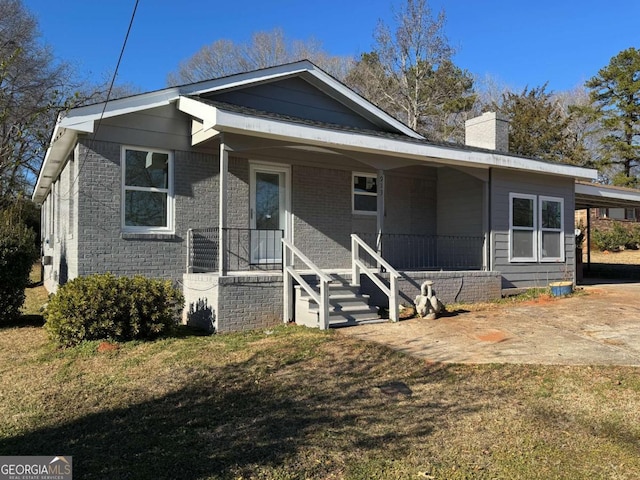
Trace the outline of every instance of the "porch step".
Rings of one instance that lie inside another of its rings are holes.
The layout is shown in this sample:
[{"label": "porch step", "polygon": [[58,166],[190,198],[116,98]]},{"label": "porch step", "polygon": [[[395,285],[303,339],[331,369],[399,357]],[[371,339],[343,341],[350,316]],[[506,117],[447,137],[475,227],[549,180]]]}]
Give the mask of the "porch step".
[{"label": "porch step", "polygon": [[[377,308],[368,304],[369,296],[359,293],[359,288],[337,282],[329,284],[329,327],[338,327],[385,320],[380,320]],[[315,300],[300,286],[295,286],[296,295],[295,306],[296,323],[311,327],[319,327],[319,307]],[[315,287],[315,291],[319,292],[319,288]]]}]

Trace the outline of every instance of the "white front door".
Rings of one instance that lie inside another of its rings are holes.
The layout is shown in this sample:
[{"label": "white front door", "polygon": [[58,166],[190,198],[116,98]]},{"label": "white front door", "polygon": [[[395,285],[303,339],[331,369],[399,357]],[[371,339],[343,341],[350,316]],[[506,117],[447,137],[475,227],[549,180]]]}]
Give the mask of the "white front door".
[{"label": "white front door", "polygon": [[251,235],[251,264],[282,263],[282,245],[281,241],[283,234],[287,232],[288,202],[288,191],[287,186],[289,169],[285,167],[274,166],[266,164],[251,164],[250,172],[251,178],[251,199],[250,203]]}]

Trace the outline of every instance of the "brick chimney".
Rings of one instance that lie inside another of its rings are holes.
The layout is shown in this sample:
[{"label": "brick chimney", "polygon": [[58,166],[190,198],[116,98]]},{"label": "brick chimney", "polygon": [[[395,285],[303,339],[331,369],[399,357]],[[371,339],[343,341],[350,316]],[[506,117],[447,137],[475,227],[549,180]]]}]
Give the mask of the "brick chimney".
[{"label": "brick chimney", "polygon": [[465,144],[469,146],[499,151],[502,152],[508,152],[508,136],[509,122],[505,115],[495,112],[484,112],[481,116],[470,119],[465,122]]}]

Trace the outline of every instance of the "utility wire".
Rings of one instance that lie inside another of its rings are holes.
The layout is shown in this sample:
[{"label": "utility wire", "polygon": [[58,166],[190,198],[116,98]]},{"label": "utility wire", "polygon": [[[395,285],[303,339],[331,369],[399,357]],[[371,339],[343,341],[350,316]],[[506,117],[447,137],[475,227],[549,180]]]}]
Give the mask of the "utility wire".
[{"label": "utility wire", "polygon": [[[118,73],[120,65],[124,55],[130,33],[132,28],[139,3],[139,0],[136,0],[130,19],[126,34],[121,48],[117,63],[108,88],[106,98],[103,104],[103,108],[97,121],[87,149],[86,149],[82,158],[77,168],[73,179],[64,195],[58,194],[54,194],[60,199],[69,200],[69,195],[78,179],[81,171],[87,160],[88,152],[92,151],[95,140],[106,110]],[[91,196],[88,192],[87,196]]]}]

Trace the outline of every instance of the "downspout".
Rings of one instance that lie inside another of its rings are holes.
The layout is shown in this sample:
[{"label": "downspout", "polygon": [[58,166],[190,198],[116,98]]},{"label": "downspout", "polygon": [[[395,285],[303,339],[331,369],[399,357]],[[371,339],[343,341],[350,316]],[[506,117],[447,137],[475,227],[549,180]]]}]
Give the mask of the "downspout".
[{"label": "downspout", "polygon": [[[382,258],[382,236],[384,232],[385,201],[385,171],[380,169],[377,173],[377,207],[376,242],[376,251]],[[381,269],[381,265],[378,265],[378,269]]]}]

